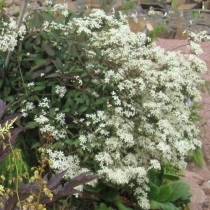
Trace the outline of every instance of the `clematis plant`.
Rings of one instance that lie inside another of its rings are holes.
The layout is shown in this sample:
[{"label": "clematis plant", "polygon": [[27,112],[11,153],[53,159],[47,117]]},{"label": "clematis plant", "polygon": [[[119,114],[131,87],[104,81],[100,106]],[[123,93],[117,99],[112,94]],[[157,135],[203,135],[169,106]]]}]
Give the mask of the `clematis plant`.
[{"label": "clematis plant", "polygon": [[[164,166],[170,163],[172,167],[182,169],[186,167],[185,158],[189,151],[200,147],[201,143],[198,138],[199,130],[191,118],[192,108],[188,103],[188,99],[197,103],[201,98],[198,88],[203,82],[196,73],[207,71],[206,64],[193,54],[185,56],[179,52],[168,52],[152,43],[145,34],[131,32],[126,16],[120,13],[108,15],[102,10],[92,10],[89,15],[78,15],[68,11],[67,6],[47,4],[47,10],[35,10],[26,17],[24,24],[27,32],[22,39],[17,38],[17,43],[8,68],[8,78],[2,83],[2,88],[5,92],[0,94],[11,105],[8,111],[13,112],[21,111],[25,117],[21,123],[36,132],[38,146],[48,143],[54,148],[46,149],[50,159],[53,163],[52,168],[59,172],[66,170],[65,178],[70,179],[79,174],[86,171],[91,171],[100,175],[100,182],[131,192],[136,196],[138,205],[143,209],[149,209],[150,205],[147,195],[149,190],[147,174],[149,170],[160,170]],[[98,182],[94,181],[91,186],[96,186]]]}]

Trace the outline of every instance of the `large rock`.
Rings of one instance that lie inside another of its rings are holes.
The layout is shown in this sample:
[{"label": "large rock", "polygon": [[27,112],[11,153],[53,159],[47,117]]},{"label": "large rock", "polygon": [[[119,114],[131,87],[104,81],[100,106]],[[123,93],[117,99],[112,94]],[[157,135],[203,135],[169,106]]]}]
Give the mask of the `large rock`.
[{"label": "large rock", "polygon": [[190,210],[202,210],[202,206],[205,201],[207,198],[207,197],[204,192],[200,185],[201,184],[204,182],[204,178],[198,174],[197,174],[193,172],[186,171],[185,177],[182,179],[190,185],[190,191],[192,194],[190,206]]}]

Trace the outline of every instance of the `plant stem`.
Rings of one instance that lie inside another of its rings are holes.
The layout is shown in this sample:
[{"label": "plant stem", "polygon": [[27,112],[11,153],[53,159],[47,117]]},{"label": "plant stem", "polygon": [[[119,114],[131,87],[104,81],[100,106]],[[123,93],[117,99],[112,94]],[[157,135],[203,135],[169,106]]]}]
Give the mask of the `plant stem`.
[{"label": "plant stem", "polygon": [[26,95],[27,95],[27,91],[23,77],[21,69],[20,64],[19,58],[17,58],[18,63],[18,67],[20,72],[21,79],[25,90]]},{"label": "plant stem", "polygon": [[14,159],[16,171],[16,181],[15,188],[18,201],[19,205],[19,209],[22,210],[21,206],[20,199],[18,191],[18,180],[19,174],[16,160],[14,151],[12,147],[11,140],[10,142],[11,137],[11,133],[9,137],[9,142],[10,148],[12,152]]}]

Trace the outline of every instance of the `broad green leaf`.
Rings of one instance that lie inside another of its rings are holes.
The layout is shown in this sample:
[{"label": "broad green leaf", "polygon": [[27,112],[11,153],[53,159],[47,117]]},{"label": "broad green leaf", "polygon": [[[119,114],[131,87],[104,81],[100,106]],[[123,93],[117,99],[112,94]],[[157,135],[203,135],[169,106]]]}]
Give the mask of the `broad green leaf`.
[{"label": "broad green leaf", "polygon": [[77,50],[75,45],[73,44],[72,44],[70,49],[71,55],[75,57],[76,55],[77,57]]},{"label": "broad green leaf", "polygon": [[181,182],[181,181],[179,182],[175,182],[171,184],[172,189],[172,193],[170,199],[171,202],[173,202],[177,200],[183,196],[187,193],[188,193],[188,192],[190,188],[189,184],[185,182]]},{"label": "broad green leaf", "polygon": [[101,99],[97,100],[97,101],[93,103],[93,105],[97,105],[102,104],[106,102],[106,99]]},{"label": "broad green leaf", "polygon": [[42,47],[46,52],[49,56],[54,56],[55,54],[55,50],[50,46],[46,44],[42,44]]},{"label": "broad green leaf", "polygon": [[176,181],[180,180],[180,177],[177,175],[169,173],[164,173],[163,176],[163,178],[171,181]]},{"label": "broad green leaf", "polygon": [[47,78],[52,78],[60,76],[59,75],[59,73],[54,73],[50,74],[44,77]]},{"label": "broad green leaf", "polygon": [[119,192],[113,189],[111,190],[110,190],[101,195],[101,198],[104,200],[108,202],[112,202],[118,200],[119,198]]},{"label": "broad green leaf", "polygon": [[82,104],[83,102],[84,104],[84,99],[82,98],[76,98],[75,101],[77,101],[77,102]]},{"label": "broad green leaf", "polygon": [[45,86],[37,86],[33,88],[34,91],[38,91],[46,89],[45,88]]},{"label": "broad green leaf", "polygon": [[64,142],[65,144],[72,145],[73,145],[77,144],[81,141],[77,140],[66,139]]},{"label": "broad green leaf", "polygon": [[172,187],[169,185],[163,185],[159,187],[160,191],[159,195],[156,199],[156,201],[163,202],[167,201],[171,196],[172,192]]},{"label": "broad green leaf", "polygon": [[152,200],[149,201],[150,205],[150,208],[153,209],[159,209],[160,207],[160,203],[156,201]]},{"label": "broad green leaf", "polygon": [[70,109],[68,108],[64,108],[66,109],[62,110],[62,112],[66,113],[70,112]]},{"label": "broad green leaf", "polygon": [[38,45],[37,47],[34,43],[33,48],[36,52],[40,52],[41,49]]},{"label": "broad green leaf", "polygon": [[204,161],[203,154],[200,148],[196,148],[196,149],[192,151],[192,156],[196,164],[198,164],[200,166],[204,166]]},{"label": "broad green leaf", "polygon": [[93,186],[88,185],[84,185],[83,188],[84,191],[93,192],[99,192],[100,190],[100,189],[92,187]]},{"label": "broad green leaf", "polygon": [[53,148],[56,150],[61,150],[65,147],[64,146],[62,142],[55,142],[57,143],[53,144]]},{"label": "broad green leaf", "polygon": [[190,200],[190,199],[192,196],[193,195],[189,192],[187,193],[183,196],[181,198],[182,201],[187,200],[191,201]]},{"label": "broad green leaf", "polygon": [[41,37],[39,36],[37,36],[35,40],[35,45],[40,45],[41,41]]},{"label": "broad green leaf", "polygon": [[94,210],[114,210],[110,207],[107,207],[104,203],[100,203],[100,206],[95,207]]},{"label": "broad green leaf", "polygon": [[118,208],[118,210],[132,210],[132,209],[126,206],[121,202],[120,201],[116,201],[115,204]]},{"label": "broad green leaf", "polygon": [[45,11],[44,11],[41,13],[40,14],[44,19],[50,23],[54,20],[54,17],[47,12]]},{"label": "broad green leaf", "polygon": [[88,108],[86,105],[83,105],[79,110],[79,112],[80,114],[86,111]]},{"label": "broad green leaf", "polygon": [[52,118],[55,114],[55,108],[50,108],[50,109],[49,113]]},{"label": "broad green leaf", "polygon": [[41,143],[40,142],[36,142],[36,143],[32,145],[31,149],[37,148],[41,146]]},{"label": "broad green leaf", "polygon": [[37,123],[33,121],[29,122],[26,124],[27,129],[28,128],[33,128],[37,127]]},{"label": "broad green leaf", "polygon": [[40,35],[41,35],[43,39],[47,40],[48,38],[48,33],[44,31],[40,31]]},{"label": "broad green leaf", "polygon": [[35,70],[46,64],[47,61],[44,59],[37,59],[36,61],[36,65],[35,66],[31,68],[31,71]]},{"label": "broad green leaf", "polygon": [[55,59],[57,60],[52,60],[52,63],[55,65],[58,70],[62,70],[63,68],[63,64],[61,60],[57,58]]},{"label": "broad green leaf", "polygon": [[164,203],[160,203],[160,206],[162,210],[178,210],[180,209],[176,207],[173,203],[169,202],[162,202]]},{"label": "broad green leaf", "polygon": [[172,203],[168,202],[163,202],[163,203],[152,200],[148,201],[150,202],[150,208],[153,210],[161,209],[162,210],[179,210],[179,209],[175,207]]},{"label": "broad green leaf", "polygon": [[150,191],[148,192],[148,196],[149,200],[155,200],[158,196],[160,192],[160,190],[158,186],[151,182],[149,182],[148,186],[150,187]]}]

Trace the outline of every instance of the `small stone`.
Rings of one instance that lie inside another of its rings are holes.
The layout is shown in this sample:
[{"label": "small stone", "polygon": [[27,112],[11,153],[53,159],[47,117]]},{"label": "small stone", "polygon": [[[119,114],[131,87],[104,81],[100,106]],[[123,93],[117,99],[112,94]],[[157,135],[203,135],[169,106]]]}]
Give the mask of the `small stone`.
[{"label": "small stone", "polygon": [[202,202],[202,208],[207,208],[209,205],[204,202],[203,204]]}]

